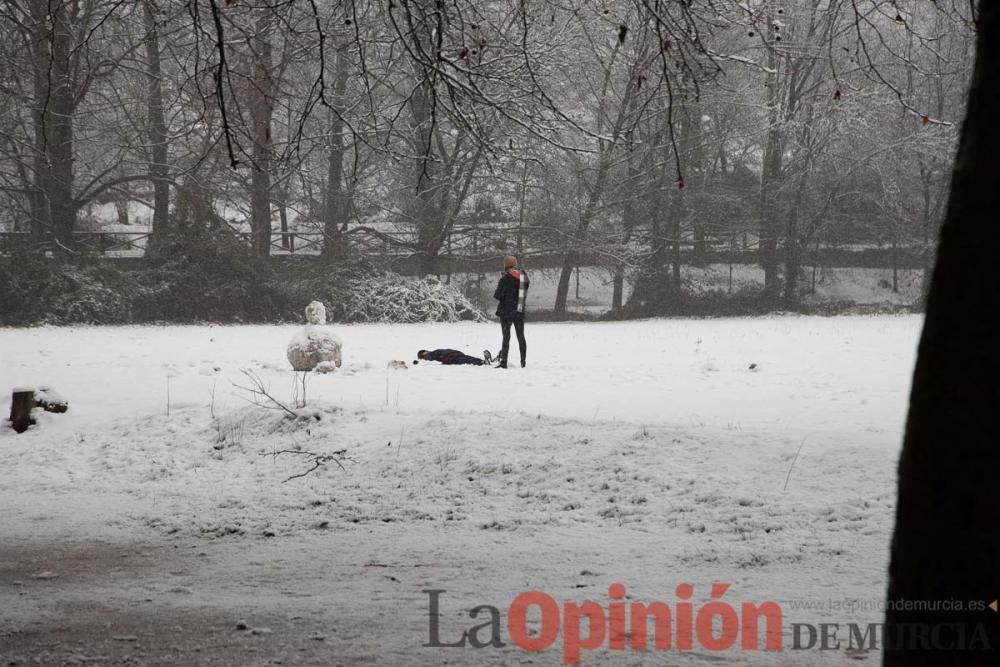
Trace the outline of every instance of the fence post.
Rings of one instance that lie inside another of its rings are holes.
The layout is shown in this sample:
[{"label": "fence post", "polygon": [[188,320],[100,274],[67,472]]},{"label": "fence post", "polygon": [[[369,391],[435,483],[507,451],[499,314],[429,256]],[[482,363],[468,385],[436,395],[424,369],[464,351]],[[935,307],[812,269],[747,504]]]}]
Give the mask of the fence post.
[{"label": "fence post", "polygon": [[446,262],[446,279],[445,284],[450,285],[452,274],[452,236],[455,229],[450,229],[447,238],[447,248],[448,256]]},{"label": "fence post", "polygon": [[816,293],[816,276],[817,272],[818,252],[818,240],[817,243],[813,248],[812,275],[811,293],[814,294]]}]

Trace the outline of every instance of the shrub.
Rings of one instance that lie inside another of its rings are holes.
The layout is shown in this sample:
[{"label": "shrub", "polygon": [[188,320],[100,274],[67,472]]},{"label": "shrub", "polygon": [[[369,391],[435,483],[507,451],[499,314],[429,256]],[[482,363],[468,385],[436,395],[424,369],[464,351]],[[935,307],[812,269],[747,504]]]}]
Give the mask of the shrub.
[{"label": "shrub", "polygon": [[0,258],[0,324],[9,325],[83,323],[118,323],[129,319],[129,299],[125,291],[125,282],[119,272],[96,263],[85,262],[74,264],[36,254],[23,254],[16,256]]},{"label": "shrub", "polygon": [[139,269],[124,269],[112,261],[79,259],[74,262],[36,255],[0,258],[0,325],[61,324],[85,323],[106,324],[161,322],[302,322],[304,305],[317,298],[327,304],[331,320],[346,322],[412,322],[484,320],[484,313],[457,291],[433,279],[417,280],[379,271],[365,262],[345,262],[329,265],[302,259],[261,260],[252,256],[243,243],[227,232],[187,231],[161,243]]},{"label": "shrub", "polygon": [[465,320],[478,321],[487,321],[485,314],[455,288],[445,285],[435,278],[407,279],[395,274],[385,274],[350,279],[342,301],[332,303],[335,319],[352,322],[453,322]]}]

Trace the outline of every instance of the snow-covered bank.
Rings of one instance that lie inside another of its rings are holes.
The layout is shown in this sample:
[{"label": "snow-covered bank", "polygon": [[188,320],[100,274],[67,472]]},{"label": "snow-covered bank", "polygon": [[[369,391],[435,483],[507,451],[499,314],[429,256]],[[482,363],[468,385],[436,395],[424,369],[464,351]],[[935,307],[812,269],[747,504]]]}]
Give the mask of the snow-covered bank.
[{"label": "snow-covered bank", "polygon": [[[427,588],[447,589],[447,618],[457,624],[475,604],[507,605],[521,590],[542,589],[560,600],[606,599],[607,585],[620,580],[638,600],[670,599],[678,582],[692,582],[700,600],[715,580],[731,583],[730,600],[779,600],[789,621],[868,622],[879,614],[791,610],[791,601],[877,598],[882,594],[894,488],[893,479],[920,319],[908,316],[641,321],[620,323],[528,325],[529,367],[501,370],[422,363],[403,370],[386,369],[392,359],[411,360],[417,348],[455,346],[473,354],[497,346],[498,326],[477,324],[335,327],[345,344],[343,372],[309,378],[305,394],[319,418],[300,421],[247,404],[241,368],[256,371],[280,400],[292,403],[294,378],[284,358],[284,345],[296,327],[149,327],[0,330],[0,392],[20,384],[48,384],[71,402],[66,415],[42,415],[41,425],[18,437],[7,429],[0,437],[8,472],[0,492],[0,523],[9,539],[84,537],[165,539],[205,545],[217,565],[187,576],[185,607],[267,604],[283,613],[335,620],[344,608],[374,626],[365,634],[328,641],[335,655],[387,655],[429,665],[446,658],[463,663],[561,662],[558,649],[537,657],[508,649],[493,655],[427,650]],[[724,653],[734,664],[834,664],[852,661],[844,651],[748,655]],[[42,598],[11,605],[2,621],[21,625],[52,610]],[[312,467],[301,454],[267,454],[286,449],[338,455],[345,470],[332,462],[299,479],[285,480]],[[276,600],[278,591],[303,588],[295,573],[314,573],[308,597]],[[636,653],[586,655],[583,663],[640,661]],[[241,581],[244,567],[264,581],[250,591]]]}]

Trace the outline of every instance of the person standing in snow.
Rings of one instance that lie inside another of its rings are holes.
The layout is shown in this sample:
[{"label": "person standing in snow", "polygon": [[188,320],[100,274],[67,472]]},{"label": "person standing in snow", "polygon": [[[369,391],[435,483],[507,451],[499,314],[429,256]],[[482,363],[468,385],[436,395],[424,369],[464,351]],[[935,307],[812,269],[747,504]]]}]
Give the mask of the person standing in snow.
[{"label": "person standing in snow", "polygon": [[527,273],[518,268],[517,257],[507,255],[504,259],[504,272],[498,283],[494,296],[499,301],[496,314],[500,319],[502,331],[502,346],[498,359],[500,368],[507,368],[507,364],[510,340],[510,329],[513,324],[518,341],[520,354],[521,366],[525,368],[527,347],[524,332],[526,294],[530,283]]}]

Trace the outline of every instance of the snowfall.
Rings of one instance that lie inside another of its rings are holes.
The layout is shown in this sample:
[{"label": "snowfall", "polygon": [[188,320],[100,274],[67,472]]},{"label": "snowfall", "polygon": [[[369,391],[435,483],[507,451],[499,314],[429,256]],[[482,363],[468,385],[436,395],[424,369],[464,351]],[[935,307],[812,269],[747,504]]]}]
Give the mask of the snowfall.
[{"label": "snowfall", "polygon": [[[676,603],[676,586],[691,583],[696,603],[708,602],[713,583],[730,583],[723,602],[778,602],[784,611],[784,651],[694,650],[583,651],[582,664],[879,664],[878,651],[790,649],[792,623],[879,623],[894,509],[895,475],[921,318],[915,315],[823,318],[779,315],[752,319],[676,319],[591,323],[529,323],[527,368],[451,367],[412,361],[418,348],[454,347],[477,356],[500,345],[497,324],[328,325],[343,341],[343,368],[321,375],[297,376],[285,358],[285,346],[301,326],[173,326],[0,329],[0,396],[19,386],[50,386],[70,403],[66,414],[41,413],[26,434],[0,428],[0,656],[5,663],[78,664],[563,664],[562,639],[540,654],[523,651],[508,641],[507,608],[520,592],[540,590],[560,603],[594,600],[607,608],[609,584],[622,583],[631,601]],[[473,624],[470,608],[491,604],[502,612],[502,648],[429,648],[429,589],[440,590],[440,642],[454,642]],[[274,400],[252,392],[256,377]]]}]

